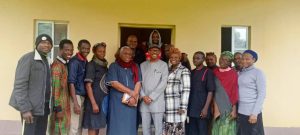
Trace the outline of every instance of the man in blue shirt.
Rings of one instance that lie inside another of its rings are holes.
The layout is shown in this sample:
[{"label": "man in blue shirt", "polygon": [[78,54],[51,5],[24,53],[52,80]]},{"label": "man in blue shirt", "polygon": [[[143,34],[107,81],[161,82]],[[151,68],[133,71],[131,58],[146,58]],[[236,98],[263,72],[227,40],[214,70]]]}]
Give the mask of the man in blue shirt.
[{"label": "man in blue shirt", "polygon": [[71,116],[70,135],[81,135],[82,133],[81,123],[83,114],[83,108],[84,98],[86,95],[86,91],[84,86],[85,70],[87,62],[87,58],[86,58],[90,52],[90,48],[91,46],[89,41],[84,39],[79,41],[78,45],[78,49],[79,51],[75,56],[70,59],[68,67],[69,72],[68,79],[69,86],[71,98],[72,98],[71,103]]}]

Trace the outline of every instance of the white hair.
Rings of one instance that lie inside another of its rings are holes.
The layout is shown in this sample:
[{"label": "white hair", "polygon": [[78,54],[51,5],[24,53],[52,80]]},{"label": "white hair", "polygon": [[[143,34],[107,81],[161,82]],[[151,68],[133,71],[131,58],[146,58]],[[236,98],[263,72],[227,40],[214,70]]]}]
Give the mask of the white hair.
[{"label": "white hair", "polygon": [[120,54],[126,49],[130,49],[132,52],[132,49],[128,46],[124,46],[120,48]]}]

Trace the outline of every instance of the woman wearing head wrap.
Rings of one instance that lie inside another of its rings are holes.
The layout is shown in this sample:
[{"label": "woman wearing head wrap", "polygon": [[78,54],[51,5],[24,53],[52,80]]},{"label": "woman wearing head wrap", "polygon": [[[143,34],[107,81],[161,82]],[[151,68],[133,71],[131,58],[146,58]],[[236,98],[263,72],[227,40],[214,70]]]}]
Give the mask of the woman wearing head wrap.
[{"label": "woman wearing head wrap", "polygon": [[127,46],[123,46],[116,55],[116,61],[110,65],[108,71],[107,75],[106,82],[111,85],[111,88],[109,94],[108,120],[107,127],[107,135],[137,135],[137,109],[136,105],[138,101],[139,93],[141,86],[141,73],[137,64],[133,62],[132,58],[133,56],[133,52],[131,48]]},{"label": "woman wearing head wrap", "polygon": [[256,52],[252,50],[247,50],[243,53],[242,60],[242,65],[243,69],[242,70],[239,74],[238,80],[239,90],[239,94],[238,125],[238,134],[241,135],[264,135],[264,132],[262,116],[262,108],[266,94],[266,81],[265,76],[261,70],[256,68],[253,64],[258,60],[258,56]]},{"label": "woman wearing head wrap", "polygon": [[214,70],[216,87],[214,101],[214,114],[212,131],[212,135],[236,135],[237,132],[236,127],[236,120],[235,120],[237,116],[236,110],[236,106],[238,99],[238,81],[237,83],[238,76],[236,72],[232,67],[231,69],[231,63],[233,59],[233,56],[231,52],[227,51],[226,51],[221,54],[219,61],[219,67]]}]

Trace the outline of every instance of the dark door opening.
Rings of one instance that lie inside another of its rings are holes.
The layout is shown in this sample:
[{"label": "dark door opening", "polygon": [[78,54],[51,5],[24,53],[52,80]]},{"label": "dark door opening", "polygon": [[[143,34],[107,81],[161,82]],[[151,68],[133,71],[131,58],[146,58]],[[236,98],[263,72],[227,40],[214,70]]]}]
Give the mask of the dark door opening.
[{"label": "dark door opening", "polygon": [[150,34],[154,30],[158,30],[161,36],[161,42],[164,44],[170,44],[172,40],[172,28],[145,28],[127,27],[122,27],[121,25],[120,30],[120,46],[122,46],[126,45],[126,41],[128,36],[131,35],[136,35],[138,39],[138,44],[139,46],[143,44],[148,43]]}]

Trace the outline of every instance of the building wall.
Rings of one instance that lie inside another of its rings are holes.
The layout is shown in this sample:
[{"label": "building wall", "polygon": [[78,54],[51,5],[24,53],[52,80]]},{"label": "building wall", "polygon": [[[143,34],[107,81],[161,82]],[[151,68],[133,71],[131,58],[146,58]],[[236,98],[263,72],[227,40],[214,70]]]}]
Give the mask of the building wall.
[{"label": "building wall", "polygon": [[183,51],[188,53],[191,61],[192,54],[197,50],[208,51],[214,51],[219,55],[221,48],[221,26],[228,25],[244,25],[251,26],[251,48],[257,51],[259,55],[259,61],[255,64],[264,71],[267,77],[267,97],[264,106],[264,125],[270,127],[300,127],[300,109],[298,105],[300,92],[297,84],[300,73],[298,69],[300,65],[300,52],[299,39],[300,31],[298,25],[300,22],[300,1],[294,0],[253,0],[249,1],[233,0],[187,0],[189,1],[159,0],[90,0],[50,0],[46,1],[34,0],[0,0],[0,37],[2,50],[0,59],[1,63],[0,80],[0,86],[1,90],[0,99],[0,120],[18,120],[20,114],[8,105],[9,98],[13,87],[14,77],[16,65],[18,60],[23,54],[32,50],[34,41],[34,19],[69,21],[69,36],[76,46],[79,40],[85,38],[91,41],[92,44],[102,41],[108,43],[107,54],[107,58],[111,63],[113,60],[113,55],[118,46],[119,40],[119,34],[118,23],[155,24],[159,24],[176,25],[175,41],[175,45]]}]

